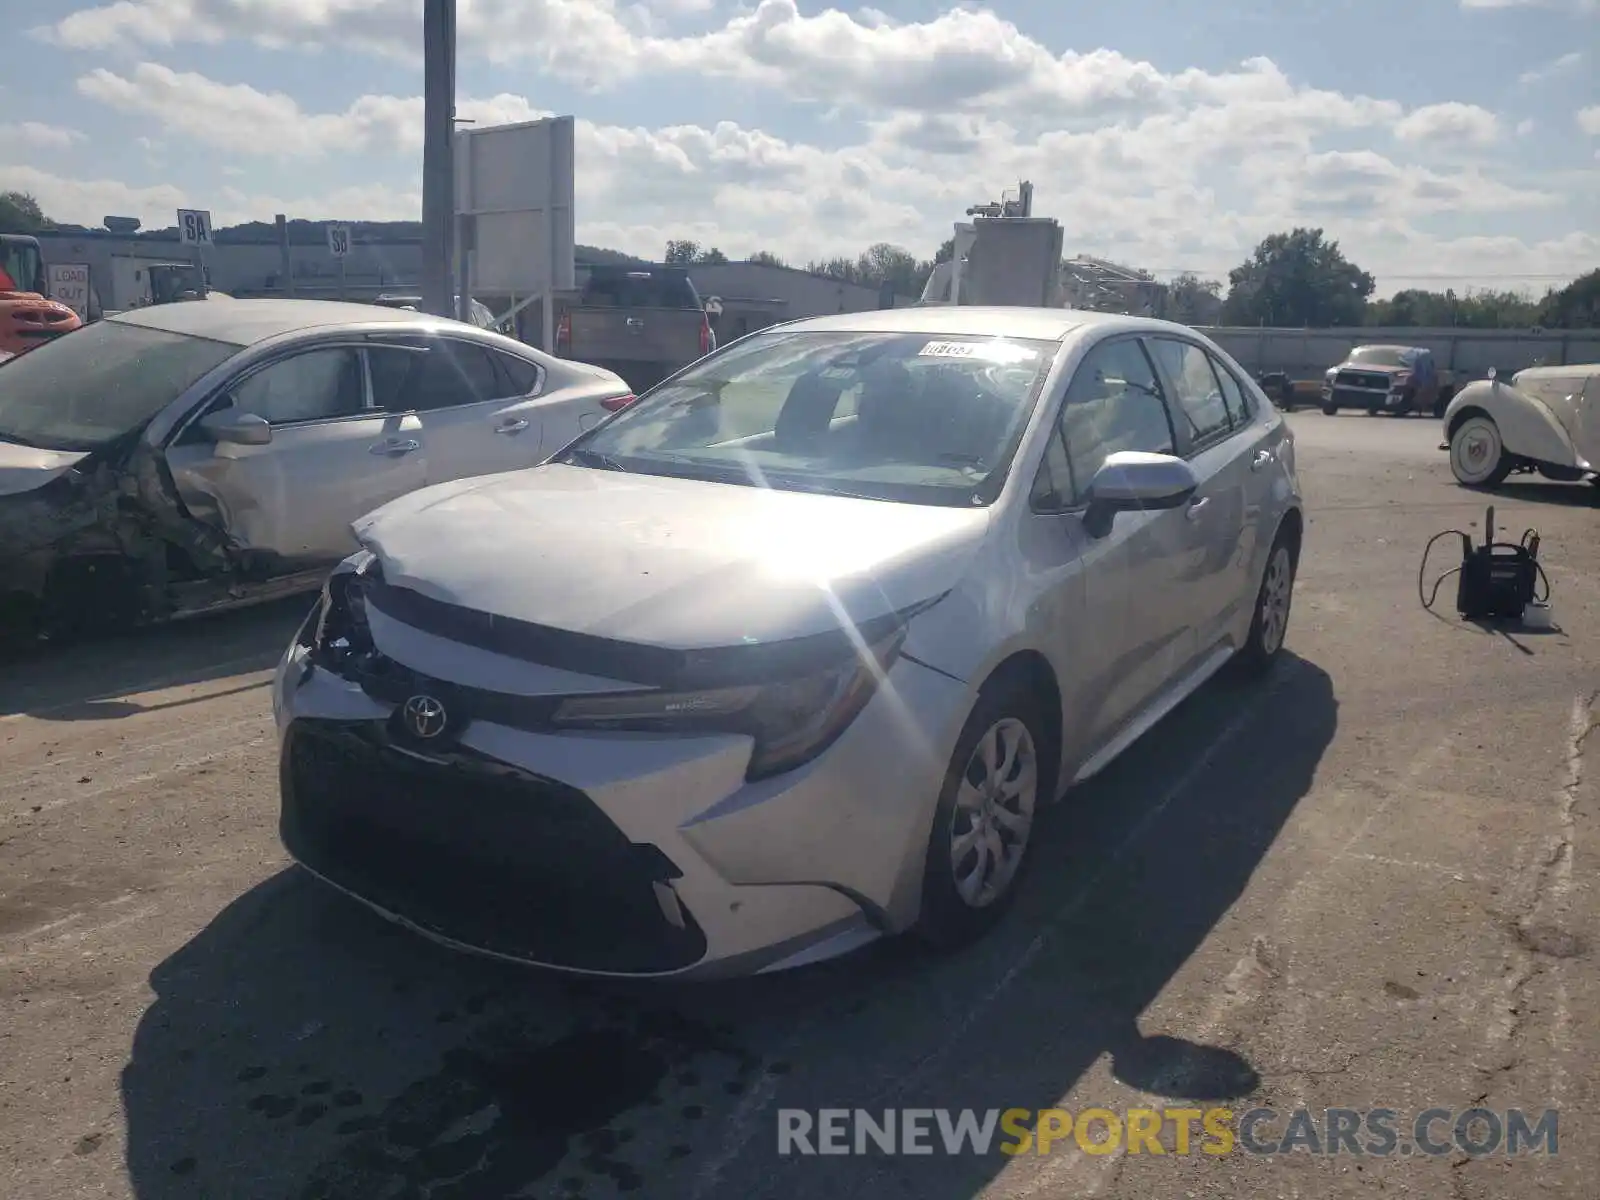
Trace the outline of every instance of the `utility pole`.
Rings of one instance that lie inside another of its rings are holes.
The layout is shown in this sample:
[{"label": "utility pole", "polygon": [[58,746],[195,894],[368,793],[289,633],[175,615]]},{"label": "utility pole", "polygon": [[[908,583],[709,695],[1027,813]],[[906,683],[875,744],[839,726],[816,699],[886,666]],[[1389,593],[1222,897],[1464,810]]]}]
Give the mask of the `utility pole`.
[{"label": "utility pole", "polygon": [[425,97],[423,183],[422,310],[445,318],[453,314],[453,248],[455,217],[454,136],[455,80],[456,0],[424,0],[424,93]]}]

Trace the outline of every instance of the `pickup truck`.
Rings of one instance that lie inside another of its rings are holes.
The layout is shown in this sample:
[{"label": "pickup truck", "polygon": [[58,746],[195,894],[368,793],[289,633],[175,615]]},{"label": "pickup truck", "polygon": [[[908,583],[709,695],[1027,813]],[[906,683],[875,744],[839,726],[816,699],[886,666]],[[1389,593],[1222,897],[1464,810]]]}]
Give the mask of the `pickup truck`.
[{"label": "pickup truck", "polygon": [[592,265],[576,304],[561,315],[555,330],[556,355],[600,366],[621,376],[638,394],[715,349],[716,339],[702,301],[684,267],[652,265]]},{"label": "pickup truck", "polygon": [[1321,389],[1321,411],[1332,416],[1341,408],[1360,408],[1372,415],[1385,412],[1397,415],[1416,413],[1441,417],[1455,390],[1453,376],[1439,370],[1430,350],[1424,348],[1389,345],[1355,346],[1343,362],[1327,370]]}]

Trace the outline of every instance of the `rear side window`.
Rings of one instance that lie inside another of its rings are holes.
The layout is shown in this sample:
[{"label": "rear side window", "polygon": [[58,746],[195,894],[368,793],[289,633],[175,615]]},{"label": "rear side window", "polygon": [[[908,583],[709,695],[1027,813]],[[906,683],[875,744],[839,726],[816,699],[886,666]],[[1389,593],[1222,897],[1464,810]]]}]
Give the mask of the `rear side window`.
[{"label": "rear side window", "polygon": [[499,352],[492,352],[492,356],[500,371],[502,379],[499,398],[524,396],[532,393],[537,389],[539,380],[539,368],[527,360]]},{"label": "rear side window", "polygon": [[1151,349],[1175,388],[1176,408],[1188,426],[1191,439],[1197,445],[1208,443],[1231,432],[1234,421],[1208,354],[1198,346],[1166,338],[1153,338],[1150,342]]},{"label": "rear side window", "polygon": [[428,343],[425,355],[412,351],[374,350],[372,357],[374,392],[379,404],[392,410],[425,411],[456,407],[506,397],[509,386],[497,367],[494,353],[474,343],[444,339]]},{"label": "rear side window", "polygon": [[1227,367],[1213,356],[1211,362],[1220,385],[1223,398],[1231,418],[1233,427],[1238,428],[1247,423],[1253,418],[1253,408],[1250,402],[1248,393],[1242,388],[1237,379]]}]

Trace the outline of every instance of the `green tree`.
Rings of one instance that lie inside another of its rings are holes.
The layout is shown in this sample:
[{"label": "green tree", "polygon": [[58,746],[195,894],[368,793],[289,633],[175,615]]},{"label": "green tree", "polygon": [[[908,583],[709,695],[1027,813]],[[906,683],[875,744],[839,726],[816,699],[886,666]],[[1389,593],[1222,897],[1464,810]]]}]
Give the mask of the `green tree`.
[{"label": "green tree", "polygon": [[726,255],[718,248],[714,247],[698,254],[693,261],[700,264],[715,265],[725,264],[729,261]]},{"label": "green tree", "polygon": [[1361,324],[1367,299],[1375,288],[1375,279],[1346,258],[1336,241],[1326,240],[1323,230],[1297,227],[1289,232],[1270,235],[1256,247],[1251,257],[1229,273],[1229,290],[1224,309],[1225,321],[1241,325],[1265,324],[1279,326],[1344,326]]},{"label": "green tree", "polygon": [[1217,280],[1204,280],[1192,272],[1182,272],[1166,288],[1164,315],[1166,319],[1189,325],[1205,325],[1214,323],[1220,316],[1222,309],[1221,295],[1223,284]]},{"label": "green tree", "polygon": [[753,264],[784,268],[788,265],[780,257],[768,251],[760,250],[749,256],[746,261]]},{"label": "green tree", "polygon": [[697,242],[690,240],[675,240],[667,241],[663,259],[663,263],[675,265],[688,265],[696,261],[700,252],[700,248]]},{"label": "green tree", "polygon": [[30,194],[18,191],[7,191],[0,194],[0,232],[27,234],[51,228],[56,224],[45,216],[36,198]]},{"label": "green tree", "polygon": [[919,261],[910,252],[889,243],[876,243],[856,258],[837,257],[829,260],[811,262],[806,266],[808,271],[862,286],[877,289],[889,283],[897,295],[918,296],[935,264],[931,261]]},{"label": "green tree", "polygon": [[1547,328],[1588,329],[1600,327],[1600,268],[1589,272],[1558,291],[1551,289],[1537,307],[1536,324]]}]

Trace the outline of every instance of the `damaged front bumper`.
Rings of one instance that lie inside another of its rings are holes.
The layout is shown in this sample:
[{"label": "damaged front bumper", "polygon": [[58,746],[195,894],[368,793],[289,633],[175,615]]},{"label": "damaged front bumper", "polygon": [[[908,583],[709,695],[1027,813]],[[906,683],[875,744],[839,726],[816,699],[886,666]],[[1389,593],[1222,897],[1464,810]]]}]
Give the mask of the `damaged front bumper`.
[{"label": "damaged front bumper", "polygon": [[829,748],[801,768],[750,783],[751,738],[739,735],[537,731],[494,716],[494,705],[619,686],[448,642],[388,619],[373,619],[370,630],[380,652],[415,672],[417,697],[437,691],[469,712],[438,747],[407,732],[403,701],[376,698],[360,683],[316,663],[316,621],[310,619],[278,668],[273,707],[280,735],[281,837],[290,854],[313,874],[404,925],[456,947],[569,973],[641,977],[710,977],[778,970],[833,956],[907,926],[916,915],[924,848],[950,748],[972,700],[967,687],[903,658],[893,664],[875,695]]}]

